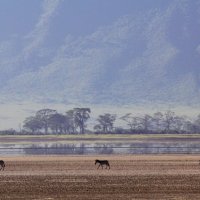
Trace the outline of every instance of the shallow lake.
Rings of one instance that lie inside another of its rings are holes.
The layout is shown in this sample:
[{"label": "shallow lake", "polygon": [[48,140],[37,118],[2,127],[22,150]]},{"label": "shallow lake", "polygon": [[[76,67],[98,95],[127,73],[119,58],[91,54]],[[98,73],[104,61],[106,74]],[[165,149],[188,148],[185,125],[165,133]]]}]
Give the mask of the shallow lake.
[{"label": "shallow lake", "polygon": [[93,142],[89,142],[61,143],[57,142],[49,143],[42,142],[38,143],[24,144],[0,144],[0,155],[51,155],[55,154],[60,155],[82,155],[105,154],[176,154],[174,153],[181,154],[196,154],[200,153],[200,143],[194,142],[158,142],[146,141],[144,142],[108,142]]}]

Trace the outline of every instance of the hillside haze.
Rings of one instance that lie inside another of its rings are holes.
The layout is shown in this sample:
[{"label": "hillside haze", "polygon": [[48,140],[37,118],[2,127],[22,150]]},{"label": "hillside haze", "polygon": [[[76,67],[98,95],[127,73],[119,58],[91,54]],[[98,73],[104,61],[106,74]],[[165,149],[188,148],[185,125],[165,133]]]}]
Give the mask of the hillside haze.
[{"label": "hillside haze", "polygon": [[166,105],[198,106],[200,95],[200,66],[200,1],[182,0],[171,0],[164,2],[160,0],[151,1],[143,0],[139,1],[121,0],[84,1],[84,4],[81,0],[75,1],[49,0],[29,2],[19,0],[18,4],[4,0],[1,3],[1,15],[4,30],[0,35],[0,103],[5,104],[10,102],[17,103],[24,101],[42,103],[53,103],[99,105],[155,105],[159,104]]}]

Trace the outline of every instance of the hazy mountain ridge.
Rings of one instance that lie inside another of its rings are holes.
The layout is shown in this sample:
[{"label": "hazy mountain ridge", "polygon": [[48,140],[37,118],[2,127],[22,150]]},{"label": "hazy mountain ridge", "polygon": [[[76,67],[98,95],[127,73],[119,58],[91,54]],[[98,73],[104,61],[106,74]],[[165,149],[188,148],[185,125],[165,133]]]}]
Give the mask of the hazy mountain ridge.
[{"label": "hazy mountain ridge", "polygon": [[[31,41],[22,38],[21,51],[18,50],[19,46],[15,45],[18,39],[13,39],[15,42],[5,43],[3,48],[8,50],[0,54],[1,60],[0,65],[1,73],[0,77],[2,81],[0,87],[0,95],[6,99],[47,101],[71,103],[106,104],[118,105],[131,104],[173,103],[187,105],[194,104],[198,104],[200,94],[199,85],[200,81],[199,77],[200,71],[199,67],[200,41],[199,37],[200,33],[199,19],[200,15],[199,10],[199,1],[193,2],[185,0],[180,3],[180,1],[175,1],[167,7],[164,12],[158,9],[153,10],[149,10],[145,13],[140,13],[120,17],[115,23],[100,28],[90,35],[79,37],[79,38],[68,35],[64,38],[61,46],[53,48],[48,47],[48,39],[54,38],[51,34],[51,30],[57,27],[49,26],[55,9],[59,12],[58,1],[49,5],[40,19],[32,33]],[[41,35],[39,35],[41,26],[45,27]]]}]

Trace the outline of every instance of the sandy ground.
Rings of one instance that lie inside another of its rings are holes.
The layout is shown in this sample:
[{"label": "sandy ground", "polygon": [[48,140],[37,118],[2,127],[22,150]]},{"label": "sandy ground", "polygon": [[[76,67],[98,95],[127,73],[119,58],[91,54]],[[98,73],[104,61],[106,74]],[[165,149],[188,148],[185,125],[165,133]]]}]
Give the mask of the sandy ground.
[{"label": "sandy ground", "polygon": [[[6,167],[4,171],[0,171],[0,199],[24,199],[29,200],[33,199],[37,200],[42,199],[50,200],[55,199],[68,199],[72,200],[81,199],[89,200],[102,199],[152,199],[152,200],[159,199],[193,199],[195,200],[200,199],[200,166],[198,162],[200,155],[157,155],[153,156],[149,155],[137,155],[124,156],[116,155],[112,156],[104,155],[99,156],[35,156],[13,157],[0,157],[6,162]],[[111,170],[101,169],[94,165],[94,160],[97,159],[108,159],[111,166]]]}]

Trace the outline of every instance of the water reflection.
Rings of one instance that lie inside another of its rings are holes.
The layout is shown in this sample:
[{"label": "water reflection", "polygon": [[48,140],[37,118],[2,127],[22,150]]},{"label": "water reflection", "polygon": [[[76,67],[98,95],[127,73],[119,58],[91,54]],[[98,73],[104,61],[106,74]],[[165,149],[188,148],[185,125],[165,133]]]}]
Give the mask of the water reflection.
[{"label": "water reflection", "polygon": [[61,143],[55,143],[23,144],[18,145],[12,144],[0,144],[0,155],[22,155],[26,154],[33,155],[51,155],[55,154],[62,155],[78,155],[101,154],[160,154],[185,153],[189,154],[200,153],[200,145],[193,143],[146,143],[148,142],[140,143],[118,143],[69,143],[65,144]]},{"label": "water reflection", "polygon": [[113,146],[108,144],[109,145],[103,144],[104,145],[98,144],[96,146],[95,144],[94,151],[96,154],[113,154],[114,152],[114,147]]},{"label": "water reflection", "polygon": [[85,144],[81,144],[78,146],[77,146],[74,144],[57,144],[49,145],[47,144],[43,146],[44,145],[40,146],[42,145],[39,146],[35,144],[33,144],[28,148],[24,148],[24,153],[27,154],[40,155],[45,154],[49,155],[54,154],[61,154],[59,155],[67,154],[78,155],[87,154],[87,147],[86,149]]}]

